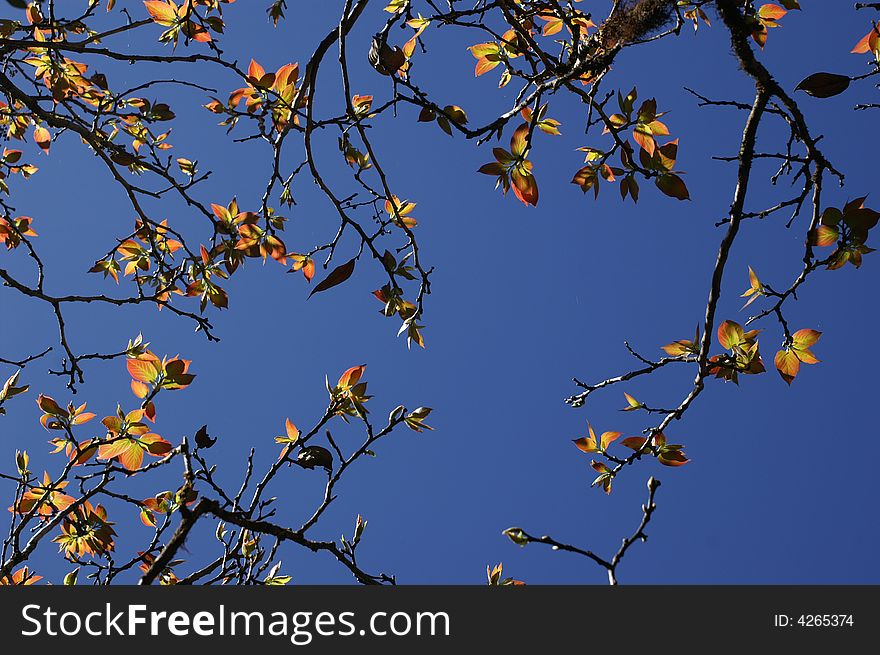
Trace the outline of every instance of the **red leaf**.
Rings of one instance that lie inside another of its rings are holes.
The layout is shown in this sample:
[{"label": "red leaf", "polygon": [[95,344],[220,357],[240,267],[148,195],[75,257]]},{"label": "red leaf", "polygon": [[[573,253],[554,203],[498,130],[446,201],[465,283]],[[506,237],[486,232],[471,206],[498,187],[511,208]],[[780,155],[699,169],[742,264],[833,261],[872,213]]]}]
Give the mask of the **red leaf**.
[{"label": "red leaf", "polygon": [[534,177],[531,173],[522,173],[518,169],[514,169],[511,178],[514,193],[519,200],[527,205],[536,206],[538,201],[538,190],[537,183]]}]

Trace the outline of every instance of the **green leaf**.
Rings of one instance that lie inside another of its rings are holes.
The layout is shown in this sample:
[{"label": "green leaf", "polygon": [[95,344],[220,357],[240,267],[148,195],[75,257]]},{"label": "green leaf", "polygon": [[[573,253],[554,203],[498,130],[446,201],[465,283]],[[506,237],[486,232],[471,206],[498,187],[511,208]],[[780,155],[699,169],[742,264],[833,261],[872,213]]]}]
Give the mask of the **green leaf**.
[{"label": "green leaf", "polygon": [[524,546],[529,543],[529,539],[524,534],[521,528],[516,527],[512,527],[503,531],[502,534],[506,536],[517,545]]},{"label": "green leaf", "polygon": [[64,576],[63,582],[64,586],[74,586],[77,584],[77,580],[79,569],[78,567]]}]

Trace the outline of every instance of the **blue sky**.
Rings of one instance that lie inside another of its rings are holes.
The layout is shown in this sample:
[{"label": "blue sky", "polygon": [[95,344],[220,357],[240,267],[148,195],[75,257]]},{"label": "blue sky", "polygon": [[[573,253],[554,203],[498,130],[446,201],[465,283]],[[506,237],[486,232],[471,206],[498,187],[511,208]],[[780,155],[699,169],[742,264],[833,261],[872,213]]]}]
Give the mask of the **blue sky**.
[{"label": "blue sky", "polygon": [[[324,374],[333,377],[352,364],[366,363],[375,418],[399,404],[433,406],[432,433],[397,432],[346,478],[338,500],[314,535],[332,539],[350,530],[359,511],[370,521],[358,560],[366,569],[393,572],[401,583],[483,583],[485,565],[504,561],[505,572],[532,583],[604,583],[605,573],[590,562],[534,546],[519,549],[499,533],[511,524],[610,555],[638,523],[648,475],[662,479],[649,543],[632,548],[618,573],[622,583],[878,583],[873,546],[880,535],[875,504],[876,421],[871,412],[876,393],[868,332],[876,321],[877,255],[867,256],[863,268],[817,273],[786,312],[793,328],[812,327],[825,333],[815,350],[822,364],[805,368],[789,389],[774,371],[743,380],[739,387],[713,380],[697,404],[667,434],[685,446],[692,463],[675,470],[647,462],[620,475],[611,497],[589,487],[594,473],[570,440],[585,433],[587,419],[598,429],[637,434],[649,424],[641,413],[620,413],[624,390],[653,405],[676,405],[689,389],[694,370],[686,367],[593,395],[580,410],[564,406],[574,376],[593,382],[633,368],[623,340],[653,358],[668,341],[691,337],[704,312],[708,282],[732,193],[735,169],[710,157],[736,154],[745,115],[733,109],[698,108],[684,85],[710,97],[751,102],[753,88],[734,60],[721,25],[624,52],[604,86],[656,98],[672,134],[681,137],[679,160],[693,200],[680,204],[644,184],[640,204],[622,203],[616,187],[605,186],[597,202],[568,182],[583,160],[575,147],[605,143],[598,134],[583,135],[584,106],[568,98],[550,99],[550,115],[562,121],[563,138],[540,135],[532,156],[542,195],[537,210],[500,195],[476,168],[492,159],[490,148],[445,135],[434,125],[417,123],[412,108],[373,127],[373,138],[398,195],[416,201],[423,258],[436,268],[425,316],[428,349],[408,351],[370,292],[380,285],[378,271],[363,265],[346,285],[306,301],[307,284],[276,265],[249,264],[230,284],[230,310],[212,316],[222,343],[210,345],[187,324],[163,312],[71,306],[68,318],[72,343],[81,352],[114,349],[141,331],[157,351],[192,358],[197,380],[188,390],[160,399],[158,431],[173,442],[207,422],[220,441],[210,452],[230,486],[239,483],[244,455],[254,446],[264,467],[274,459],[285,416],[303,428],[317,421],[325,405]],[[60,139],[29,183],[14,183],[13,203],[34,219],[52,293],[115,289],[84,272],[134,220],[125,198],[78,142]],[[215,172],[201,190],[204,201],[226,203],[234,193],[243,208],[256,207],[269,169],[268,152],[257,144],[235,145],[203,108],[204,94],[170,88],[163,95],[178,113],[171,151]],[[760,56],[787,90],[812,72],[862,73],[867,61],[848,52],[869,27],[871,15],[844,7],[834,14],[814,0],[802,0],[803,12],[789,13]],[[874,114],[852,111],[853,104],[874,99],[869,80],[830,100],[796,95],[827,156],[848,176],[845,189],[828,186],[825,199],[834,206],[874,191]],[[473,80],[472,36],[428,28],[429,55],[418,55],[415,75],[440,104],[458,104],[479,125],[510,104],[514,90],[496,90],[496,72]],[[224,43],[245,64],[252,55],[269,69],[304,60],[338,14],[341,3],[318,3],[274,32],[254,3],[239,1],[225,11],[230,27]],[[747,265],[773,286],[786,287],[800,269],[804,216],[788,231],[781,216],[746,223],[732,252],[718,317],[744,321],[739,294],[748,286]],[[49,309],[5,290],[2,295],[2,356],[19,356],[55,343],[55,328]],[[15,448],[28,448],[35,471],[49,461],[36,405],[25,396],[0,423],[1,457],[10,469]],[[332,207],[301,178],[286,239],[292,249],[328,240],[336,226]],[[133,400],[123,362],[89,366],[79,398],[102,416]],[[366,65],[368,37],[384,19],[379,1],[368,12],[350,44],[354,92],[388,98],[389,82]],[[295,523],[319,501],[322,474],[291,470],[270,492],[281,499],[278,518]],[[284,569],[297,583],[348,582],[351,577],[330,559],[287,549]],[[791,195],[785,179],[770,187],[771,168],[759,165],[747,204],[754,211]],[[153,207],[154,216],[197,236],[199,218],[174,203]],[[113,84],[179,74],[164,66],[141,69],[119,65],[106,69]],[[63,385],[38,362],[23,375],[33,388],[67,401]],[[346,185],[332,133],[316,141],[334,184]],[[783,149],[788,130],[769,117],[758,138],[767,151]],[[318,100],[319,111],[342,99],[335,67],[329,65]],[[148,529],[124,520],[117,548],[131,550],[150,537]],[[230,92],[237,82],[209,68],[191,68],[198,82]],[[48,544],[33,563],[40,572],[67,571]],[[782,336],[770,321],[760,341],[768,367]],[[189,545],[194,556],[207,558],[213,526],[205,524]],[[145,495],[178,485],[170,476],[163,484],[134,482]],[[353,445],[356,433],[337,426],[339,441]],[[24,255],[0,253],[4,264]]]}]

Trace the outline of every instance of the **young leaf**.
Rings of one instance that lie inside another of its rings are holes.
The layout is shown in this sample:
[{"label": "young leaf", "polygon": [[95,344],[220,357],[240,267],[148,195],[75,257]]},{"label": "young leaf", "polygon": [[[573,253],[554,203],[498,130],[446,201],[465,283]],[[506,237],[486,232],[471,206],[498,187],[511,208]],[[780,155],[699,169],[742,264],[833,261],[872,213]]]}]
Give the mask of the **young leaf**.
[{"label": "young leaf", "polygon": [[624,391],[624,395],[628,404],[628,406],[619,411],[633,411],[637,410],[642,409],[645,405],[637,400],[632,396]]}]

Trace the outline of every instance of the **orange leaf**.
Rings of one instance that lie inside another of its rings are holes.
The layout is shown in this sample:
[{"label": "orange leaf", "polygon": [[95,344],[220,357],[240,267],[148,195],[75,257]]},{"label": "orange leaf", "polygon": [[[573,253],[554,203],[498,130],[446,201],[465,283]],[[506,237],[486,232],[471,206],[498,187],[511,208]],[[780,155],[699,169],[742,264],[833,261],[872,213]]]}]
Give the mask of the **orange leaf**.
[{"label": "orange leaf", "polygon": [[154,382],[158,377],[159,372],[154,364],[152,360],[134,359],[129,359],[126,364],[129,373],[133,379],[139,382],[150,383]]},{"label": "orange leaf", "polygon": [[34,139],[37,144],[45,154],[49,153],[51,142],[51,135],[48,130],[43,127],[36,127],[34,131]]},{"label": "orange leaf", "polygon": [[633,131],[633,139],[647,152],[649,156],[653,156],[656,149],[656,143],[652,135],[638,129]]},{"label": "orange leaf", "polygon": [[879,50],[878,49],[878,38],[880,34],[875,26],[871,31],[862,38],[854,47],[850,52],[854,54],[861,54]]},{"label": "orange leaf", "polygon": [[144,2],[145,7],[155,22],[164,26],[169,26],[174,23],[178,16],[178,9],[174,4],[170,3],[162,2],[158,0],[149,0]]},{"label": "orange leaf", "polygon": [[149,387],[142,382],[133,379],[130,384],[132,391],[136,397],[142,399],[146,397],[149,393]]},{"label": "orange leaf", "polygon": [[732,321],[726,320],[718,327],[717,334],[719,342],[725,349],[730,349],[742,343],[744,339],[744,335],[742,327],[738,324]]},{"label": "orange leaf", "polygon": [[777,352],[774,361],[775,365],[780,375],[785,382],[790,385],[797,375],[800,367],[800,361],[793,350],[781,350]]},{"label": "orange leaf", "polygon": [[601,436],[601,449],[604,451],[614,441],[618,439],[622,434],[618,432],[604,432]]},{"label": "orange leaf", "polygon": [[527,205],[536,206],[538,201],[538,188],[537,183],[534,177],[531,173],[523,173],[517,168],[512,172],[511,177],[514,193],[519,200]]},{"label": "orange leaf", "polygon": [[265,70],[259,63],[252,59],[249,66],[248,71],[248,77],[253,79],[257,81],[261,80],[265,74]]},{"label": "orange leaf", "polygon": [[666,466],[675,467],[684,465],[690,461],[680,450],[668,450],[660,453],[658,456],[658,462]]},{"label": "orange leaf", "polygon": [[783,17],[788,13],[787,10],[780,6],[775,4],[763,4],[758,11],[758,16],[762,19],[773,21],[777,20]]},{"label": "orange leaf", "polygon": [[595,439],[590,438],[586,437],[582,437],[573,441],[577,448],[586,453],[594,453],[599,452]]},{"label": "orange leaf", "polygon": [[490,71],[499,65],[501,61],[491,61],[485,58],[482,58],[477,61],[475,68],[475,76],[480,76]]},{"label": "orange leaf", "polygon": [[172,450],[172,445],[160,436],[156,434],[144,434],[139,440],[142,446],[146,447],[147,452],[152,455],[157,457],[165,455]]},{"label": "orange leaf", "polygon": [[359,366],[351,367],[343,373],[336,386],[343,388],[350,388],[356,385],[360,379],[365,369],[365,365],[361,365]]},{"label": "orange leaf", "polygon": [[822,333],[818,331],[810,329],[801,329],[794,333],[792,336],[794,346],[799,349],[808,348],[816,343],[821,337]]},{"label": "orange leaf", "polygon": [[622,445],[635,451],[641,451],[647,445],[650,439],[646,437],[635,436],[626,438],[620,442]]},{"label": "orange leaf", "polygon": [[511,151],[515,157],[522,156],[526,151],[528,147],[528,141],[529,127],[527,124],[523,124],[516,129],[513,134],[510,141],[511,147]]},{"label": "orange leaf", "polygon": [[820,225],[810,233],[810,242],[814,245],[820,247],[826,247],[834,245],[837,241],[839,236],[839,230],[836,226],[830,225]]}]

